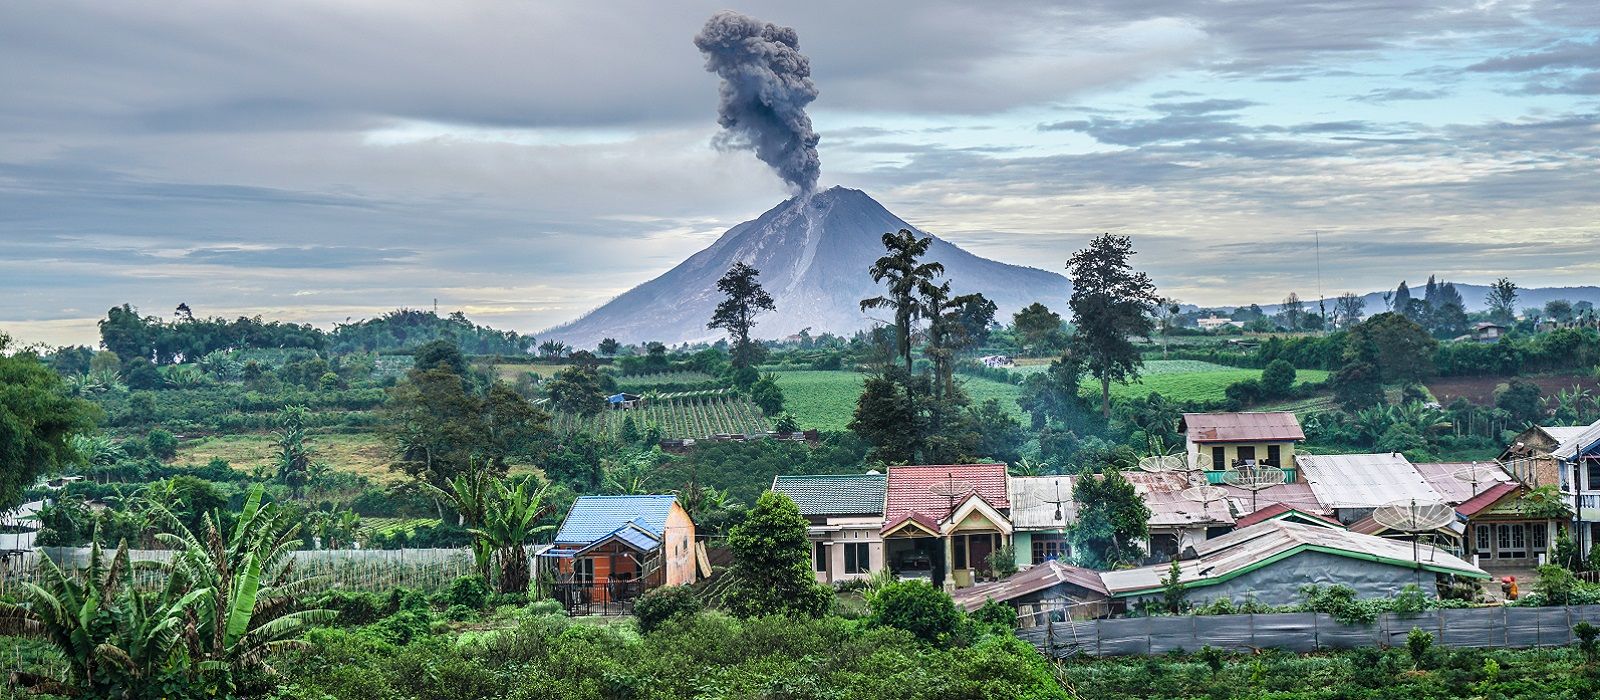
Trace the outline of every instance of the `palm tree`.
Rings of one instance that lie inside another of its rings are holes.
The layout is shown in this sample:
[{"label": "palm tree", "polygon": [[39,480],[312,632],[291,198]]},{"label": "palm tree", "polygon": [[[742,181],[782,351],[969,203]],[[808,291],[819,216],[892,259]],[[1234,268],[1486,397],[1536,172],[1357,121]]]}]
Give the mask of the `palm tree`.
[{"label": "palm tree", "polygon": [[919,263],[918,259],[926,254],[932,240],[930,236],[919,238],[908,229],[902,229],[897,233],[886,233],[881,237],[888,254],[878,259],[868,271],[875,283],[888,282],[888,295],[861,300],[860,307],[862,311],[879,308],[894,308],[898,349],[908,374],[912,369],[911,353],[912,324],[923,315],[924,309],[915,297],[924,284],[931,284],[931,280],[943,275],[944,267],[938,262]]}]

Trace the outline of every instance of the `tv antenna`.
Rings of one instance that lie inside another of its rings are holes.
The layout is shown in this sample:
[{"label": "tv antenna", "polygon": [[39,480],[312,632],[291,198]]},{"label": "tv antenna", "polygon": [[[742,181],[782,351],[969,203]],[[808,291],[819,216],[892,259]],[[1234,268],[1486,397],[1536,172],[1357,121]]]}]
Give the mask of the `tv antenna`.
[{"label": "tv antenna", "polygon": [[944,496],[949,499],[948,514],[953,514],[955,501],[959,497],[964,496],[975,491],[975,486],[970,482],[954,480],[953,474],[948,474],[945,482],[932,485],[929,489],[934,494]]},{"label": "tv antenna", "polygon": [[1326,298],[1321,276],[1320,255],[1320,230],[1314,230],[1314,243],[1316,274],[1319,300],[1319,312],[1323,320],[1323,329],[1324,335],[1327,331],[1328,325],[1326,308],[1325,304]]},{"label": "tv antenna", "polygon": [[1285,483],[1286,472],[1282,469],[1274,466],[1258,466],[1240,465],[1226,471],[1223,475],[1223,481],[1228,484],[1252,492],[1251,513],[1256,511],[1259,492],[1278,485]]},{"label": "tv antenna", "polygon": [[1471,483],[1471,494],[1468,499],[1479,495],[1479,484],[1483,482],[1499,482],[1498,478],[1503,472],[1498,465],[1483,465],[1474,460],[1471,465],[1457,470],[1452,475],[1458,480]]},{"label": "tv antenna", "polygon": [[1413,546],[1413,559],[1420,571],[1419,541],[1421,533],[1433,531],[1452,522],[1455,517],[1455,510],[1447,504],[1435,501],[1420,501],[1413,498],[1394,501],[1381,505],[1373,511],[1372,516],[1375,521],[1387,528],[1398,531],[1410,533]]}]

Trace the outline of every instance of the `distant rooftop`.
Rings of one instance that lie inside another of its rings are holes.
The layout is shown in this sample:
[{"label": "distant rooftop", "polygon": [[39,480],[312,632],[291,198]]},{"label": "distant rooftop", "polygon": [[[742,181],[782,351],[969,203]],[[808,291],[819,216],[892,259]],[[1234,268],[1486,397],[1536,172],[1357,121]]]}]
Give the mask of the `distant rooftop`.
[{"label": "distant rooftop", "polygon": [[1279,412],[1187,413],[1183,414],[1179,428],[1191,442],[1200,443],[1223,442],[1303,441],[1305,436],[1294,412]]},{"label": "distant rooftop", "polygon": [[777,475],[771,489],[787,496],[795,502],[804,516],[882,515],[884,509],[887,477],[882,474],[840,474],[836,475]]}]

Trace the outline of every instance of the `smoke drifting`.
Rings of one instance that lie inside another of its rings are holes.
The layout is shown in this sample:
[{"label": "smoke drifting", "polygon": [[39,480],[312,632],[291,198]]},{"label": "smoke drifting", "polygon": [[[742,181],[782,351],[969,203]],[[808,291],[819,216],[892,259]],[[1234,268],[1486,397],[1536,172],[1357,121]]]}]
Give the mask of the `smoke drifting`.
[{"label": "smoke drifting", "polygon": [[820,173],[820,162],[815,145],[819,142],[804,108],[819,95],[810,75],[809,60],[799,52],[797,34],[793,28],[776,26],[736,12],[723,11],[713,15],[693,41],[706,57],[706,70],[721,77],[719,123],[725,129],[716,140],[718,147],[749,148],[795,189],[805,194],[814,190]]}]

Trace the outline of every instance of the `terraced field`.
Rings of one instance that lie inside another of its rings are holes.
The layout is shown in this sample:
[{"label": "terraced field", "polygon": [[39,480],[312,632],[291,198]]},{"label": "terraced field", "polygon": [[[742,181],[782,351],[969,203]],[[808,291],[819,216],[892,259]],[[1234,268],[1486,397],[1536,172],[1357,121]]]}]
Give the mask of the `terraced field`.
[{"label": "terraced field", "polygon": [[[361,475],[379,483],[388,483],[405,479],[404,475],[390,470],[391,453],[381,436],[374,433],[312,435],[307,440],[315,461],[325,462],[334,470]],[[274,437],[269,434],[230,434],[180,442],[176,463],[203,465],[215,456],[224,459],[234,468],[248,473],[257,467],[273,469]]]},{"label": "terraced field", "polygon": [[657,399],[638,409],[603,411],[593,416],[583,417],[572,414],[556,414],[553,421],[556,430],[563,432],[581,431],[619,435],[625,417],[632,417],[641,433],[653,424],[659,427],[664,438],[701,438],[716,434],[746,434],[770,431],[771,423],[751,401],[740,397],[715,395]]}]

